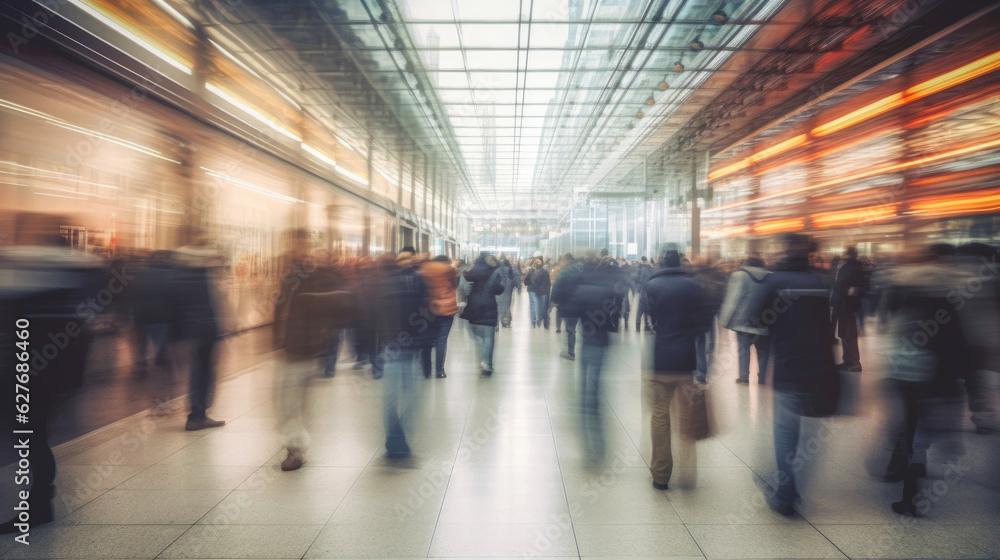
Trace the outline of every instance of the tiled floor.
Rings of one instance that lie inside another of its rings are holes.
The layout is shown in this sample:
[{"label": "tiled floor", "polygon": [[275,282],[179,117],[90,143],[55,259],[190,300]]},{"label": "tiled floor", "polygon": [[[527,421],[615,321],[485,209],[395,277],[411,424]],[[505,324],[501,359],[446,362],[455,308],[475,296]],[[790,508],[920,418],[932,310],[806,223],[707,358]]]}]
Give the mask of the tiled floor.
[{"label": "tiled floor", "polygon": [[[735,352],[731,332],[723,335],[711,376],[718,435],[697,445],[697,458],[677,466],[669,491],[657,491],[650,486],[648,408],[643,405],[639,366],[641,348],[653,338],[630,331],[618,335],[603,376],[606,461],[598,466],[586,463],[581,452],[575,365],[557,357],[566,335],[527,328],[525,300],[517,301],[514,328],[499,333],[495,374],[485,380],[474,370],[470,338],[463,328],[453,329],[446,380],[421,380],[410,441],[415,457],[397,462],[384,457],[380,383],[343,363],[334,379],[315,378],[310,395],[310,430],[315,442],[304,467],[296,472],[280,472],[283,451],[273,429],[273,364],[267,360],[220,384],[212,415],[229,421],[223,429],[184,433],[182,411],[135,416],[117,428],[118,437],[92,446],[79,441],[60,448],[58,521],[31,531],[29,547],[3,540],[2,558],[512,558],[987,558],[1000,556],[1000,436],[963,433],[967,453],[952,476],[942,477],[947,467],[937,460],[926,483],[933,505],[928,515],[913,522],[892,514],[888,504],[899,497],[900,486],[870,479],[863,464],[880,425],[877,399],[867,397],[862,415],[821,422],[826,430],[804,432],[803,504],[798,515],[786,519],[767,510],[752,477],[768,475],[773,467],[770,387],[734,385]],[[867,380],[876,375],[878,337],[863,338]]]}]

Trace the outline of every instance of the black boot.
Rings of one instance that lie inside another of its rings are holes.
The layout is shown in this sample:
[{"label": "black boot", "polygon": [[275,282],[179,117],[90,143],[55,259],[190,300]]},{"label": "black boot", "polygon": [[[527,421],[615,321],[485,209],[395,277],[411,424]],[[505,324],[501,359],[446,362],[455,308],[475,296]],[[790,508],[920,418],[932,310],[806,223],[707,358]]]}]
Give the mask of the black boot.
[{"label": "black boot", "polygon": [[917,516],[915,500],[918,494],[917,470],[912,463],[907,470],[903,480],[903,496],[901,501],[892,503],[891,507],[896,514]]}]

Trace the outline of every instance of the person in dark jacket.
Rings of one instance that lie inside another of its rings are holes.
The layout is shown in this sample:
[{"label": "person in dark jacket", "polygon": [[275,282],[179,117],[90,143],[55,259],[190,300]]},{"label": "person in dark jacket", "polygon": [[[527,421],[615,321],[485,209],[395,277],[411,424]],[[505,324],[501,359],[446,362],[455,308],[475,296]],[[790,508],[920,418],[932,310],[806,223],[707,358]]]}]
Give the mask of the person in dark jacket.
[{"label": "person in dark jacket", "polygon": [[504,289],[499,276],[495,259],[486,252],[482,252],[471,268],[463,274],[464,279],[472,285],[465,308],[460,315],[469,322],[472,333],[478,342],[481,355],[480,368],[482,376],[490,376],[493,371],[493,356],[495,340],[495,331],[498,320],[498,312],[496,296],[501,294]]},{"label": "person in dark jacket", "polygon": [[832,319],[837,328],[837,335],[841,340],[843,351],[843,362],[836,367],[849,372],[862,372],[858,343],[858,316],[861,309],[861,297],[865,287],[865,272],[862,264],[857,257],[857,249],[851,245],[844,250],[844,259],[837,269],[830,301],[832,312]]},{"label": "person in dark jacket", "polygon": [[809,411],[811,390],[822,380],[836,375],[831,342],[832,338],[829,317],[829,293],[823,277],[811,269],[808,258],[810,242],[809,237],[799,234],[787,234],[782,237],[783,257],[755,294],[751,308],[752,324],[770,329],[774,385],[774,443],[777,467],[774,487],[762,484],[765,498],[771,508],[783,515],[793,515],[793,502],[797,495],[794,463],[801,426],[801,416]]},{"label": "person in dark jacket", "polygon": [[327,351],[331,334],[349,323],[350,314],[349,303],[353,298],[342,276],[310,255],[308,244],[308,231],[295,229],[291,235],[292,250],[285,258],[285,270],[277,294],[273,332],[274,348],[281,351],[281,356],[277,363],[280,389],[277,398],[279,417],[277,428],[288,455],[281,465],[283,471],[297,470],[303,463],[311,439],[305,427],[304,416],[309,379],[316,373]]},{"label": "person in dark jacket", "polygon": [[[696,339],[707,327],[710,317],[706,310],[703,288],[682,269],[680,253],[673,245],[668,245],[661,260],[661,267],[646,281],[640,294],[640,304],[651,316],[655,330],[655,339],[651,355],[646,358],[645,369],[650,372],[648,384],[652,397],[651,431],[653,447],[650,465],[654,488],[666,490],[673,470],[670,412],[671,403],[676,399],[683,412],[687,400],[681,395],[693,385],[693,372],[696,368]],[[683,453],[693,453],[693,445],[684,445]]]},{"label": "person in dark jacket", "polygon": [[[551,302],[557,307],[558,315],[564,322],[567,335],[567,349],[560,353],[560,357],[570,360],[575,360],[577,326],[582,314],[577,301],[572,297],[582,278],[584,266],[582,262],[576,262],[571,255],[567,255],[562,264],[558,275],[551,291]],[[589,256],[592,260],[596,260],[596,256],[590,252]]]},{"label": "person in dark jacket", "polygon": [[524,283],[529,295],[532,327],[544,326],[547,330],[549,327],[548,300],[551,287],[550,274],[542,265],[542,260],[536,258],[532,262],[530,269],[525,278]]},{"label": "person in dark jacket", "polygon": [[381,350],[378,358],[383,372],[383,406],[387,456],[394,458],[409,457],[410,451],[404,428],[405,420],[413,416],[420,399],[416,398],[414,382],[414,361],[422,347],[426,346],[426,339],[432,335],[428,318],[432,317],[427,307],[427,291],[425,282],[418,272],[409,266],[410,254],[401,253],[399,259],[393,259],[393,255],[382,255],[378,261],[377,289],[379,296],[374,303],[374,310]]},{"label": "person in dark jacket", "polygon": [[894,274],[889,306],[893,313],[893,333],[886,378],[902,406],[896,423],[898,431],[893,439],[899,442],[904,454],[898,468],[903,476],[902,500],[891,505],[896,514],[927,514],[932,502],[920,496],[918,478],[927,477],[927,452],[930,444],[938,444],[942,463],[958,463],[962,452],[962,400],[960,380],[975,371],[976,360],[966,335],[969,330],[962,320],[968,318],[952,296],[955,288],[978,279],[977,275],[954,258],[952,245],[937,244],[929,247],[921,262],[899,267]]},{"label": "person in dark jacket", "polygon": [[599,462],[605,456],[605,446],[600,415],[600,378],[610,340],[609,334],[618,330],[621,302],[625,294],[619,279],[619,271],[616,261],[608,257],[599,260],[592,252],[584,255],[581,272],[571,297],[578,313],[582,342],[580,356],[580,386],[583,445],[588,460],[594,463]]},{"label": "person in dark jacket", "polygon": [[223,426],[226,422],[209,418],[206,413],[210,405],[215,383],[214,351],[220,332],[213,286],[211,277],[214,269],[221,265],[221,257],[203,234],[194,243],[177,249],[172,256],[172,263],[175,267],[170,295],[170,300],[175,314],[172,329],[174,338],[186,342],[183,347],[191,350],[192,357],[190,365],[190,412],[184,429],[192,431]]},{"label": "person in dark jacket", "polygon": [[508,259],[501,254],[498,260],[498,270],[499,278],[504,289],[502,293],[496,296],[500,325],[506,328],[511,328],[511,308],[513,292],[517,286],[518,282],[515,272]]}]

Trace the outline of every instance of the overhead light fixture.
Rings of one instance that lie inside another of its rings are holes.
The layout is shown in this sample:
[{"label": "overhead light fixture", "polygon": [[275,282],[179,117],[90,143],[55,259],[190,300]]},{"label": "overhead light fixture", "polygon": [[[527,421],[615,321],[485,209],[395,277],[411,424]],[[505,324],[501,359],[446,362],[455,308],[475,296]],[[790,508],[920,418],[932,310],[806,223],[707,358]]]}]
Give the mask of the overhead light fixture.
[{"label": "overhead light fixture", "polygon": [[669,88],[669,84],[667,82],[665,78],[658,86],[660,91],[665,91]]},{"label": "overhead light fixture", "polygon": [[696,37],[690,44],[690,48],[694,51],[700,51],[704,49],[705,45],[700,39],[700,37]]},{"label": "overhead light fixture", "polygon": [[644,113],[641,109],[636,113],[635,117],[638,119],[640,119],[644,117]]},{"label": "overhead light fixture", "polygon": [[680,60],[679,60],[675,63],[673,68],[675,72],[679,73],[683,72],[685,68],[683,64]]},{"label": "overhead light fixture", "polygon": [[[655,99],[652,95],[646,100],[646,104],[651,106],[655,104]],[[661,86],[665,86],[667,84],[663,83],[665,84],[661,84]],[[667,89],[664,87],[660,88],[663,89]]]},{"label": "overhead light fixture", "polygon": [[728,22],[729,19],[727,14],[721,9],[712,14],[710,22],[715,25],[722,25]]}]

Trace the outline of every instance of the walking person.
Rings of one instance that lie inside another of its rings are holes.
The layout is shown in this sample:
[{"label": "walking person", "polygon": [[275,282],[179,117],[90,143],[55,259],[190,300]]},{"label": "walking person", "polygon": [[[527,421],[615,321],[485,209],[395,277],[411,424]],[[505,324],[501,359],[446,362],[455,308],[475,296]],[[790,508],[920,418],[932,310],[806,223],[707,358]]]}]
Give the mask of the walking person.
[{"label": "walking person", "polygon": [[[670,415],[672,403],[676,402],[683,418],[688,399],[684,398],[686,391],[690,391],[694,382],[693,373],[697,367],[696,352],[696,341],[698,334],[704,331],[710,318],[706,310],[705,297],[702,287],[690,277],[681,265],[681,255],[671,243],[666,249],[661,260],[661,268],[651,275],[640,293],[640,302],[651,316],[655,326],[655,337],[651,355],[645,358],[644,368],[647,372],[647,386],[652,396],[652,416],[651,420],[652,454],[650,465],[654,488],[664,490],[668,487],[674,466]],[[693,443],[679,438],[680,450],[684,456],[694,457]]]},{"label": "walking person", "polygon": [[862,371],[858,342],[858,316],[861,311],[861,296],[865,288],[865,274],[862,264],[858,259],[857,249],[853,246],[848,246],[844,252],[844,259],[837,269],[830,301],[833,321],[836,325],[837,335],[841,340],[843,352],[843,361],[837,367],[845,371],[858,373]]},{"label": "walking person", "polygon": [[[635,265],[634,270],[634,290],[641,295],[645,284],[653,273],[652,267],[647,261],[646,257],[642,256],[640,262]],[[636,312],[636,332],[642,332],[643,324],[645,322],[645,331],[649,333],[652,329],[650,322],[650,315],[649,310],[641,297],[638,300]]]},{"label": "walking person", "polygon": [[498,272],[499,278],[503,287],[503,292],[496,296],[499,320],[499,325],[507,328],[511,328],[511,308],[513,293],[517,283],[514,271],[508,259],[502,254],[498,256]]},{"label": "walking person", "polygon": [[541,259],[536,258],[532,262],[531,267],[525,278],[524,283],[529,295],[532,327],[544,326],[545,330],[549,328],[548,298],[551,285],[549,272],[543,267]]},{"label": "walking person", "polygon": [[304,420],[309,382],[327,359],[328,345],[334,333],[348,325],[351,313],[347,310],[353,295],[345,289],[345,281],[330,268],[315,261],[309,248],[309,232],[303,229],[290,231],[290,252],[285,256],[284,272],[279,289],[273,328],[274,349],[281,352],[276,362],[278,423],[277,430],[288,455],[281,464],[282,471],[298,470],[302,465],[311,442]]},{"label": "walking person", "polygon": [[975,371],[976,360],[966,333],[971,332],[963,322],[968,316],[952,296],[955,286],[966,285],[978,277],[953,256],[954,246],[939,244],[929,247],[921,262],[898,267],[894,273],[889,305],[892,312],[893,337],[887,377],[902,406],[895,440],[899,442],[906,457],[898,466],[903,475],[902,500],[890,504],[894,512],[907,515],[926,514],[932,500],[919,499],[919,478],[927,477],[927,454],[929,446],[936,443],[942,450],[941,462],[957,464],[964,450],[961,436],[963,403],[960,381]]},{"label": "walking person", "polygon": [[[561,317],[564,322],[567,335],[567,349],[560,352],[560,357],[569,360],[575,360],[577,326],[581,316],[581,310],[577,301],[573,296],[576,289],[579,285],[583,271],[583,262],[576,262],[571,255],[567,254],[561,266],[561,270],[552,287],[551,299],[557,310],[557,317]],[[596,260],[596,256],[591,254],[592,258]]]},{"label": "walking person", "polygon": [[378,297],[373,305],[380,347],[377,359],[383,372],[383,417],[386,434],[386,449],[388,458],[405,458],[410,456],[411,450],[407,442],[406,423],[415,416],[419,400],[416,395],[417,389],[414,383],[414,360],[430,334],[427,319],[427,290],[423,279],[410,264],[414,253],[404,251],[395,260],[391,254],[379,256],[378,264],[378,274],[375,280]]},{"label": "walking person", "polygon": [[770,272],[764,268],[764,262],[756,252],[748,257],[743,266],[730,275],[723,303],[718,316],[719,324],[736,333],[738,354],[738,372],[737,383],[748,384],[750,380],[750,368],[751,346],[756,349],[758,372],[758,384],[764,384],[766,380],[770,341],[767,328],[761,325],[755,326],[751,324],[751,297],[768,276]]},{"label": "walking person", "polygon": [[801,234],[785,234],[781,239],[783,256],[755,294],[751,308],[751,325],[756,321],[769,327],[772,347],[774,396],[774,445],[777,469],[773,487],[756,480],[761,486],[768,504],[775,511],[788,517],[794,513],[793,504],[798,495],[795,479],[796,467],[795,460],[801,427],[801,416],[817,416],[812,398],[824,381],[836,376],[829,316],[829,292],[824,278],[809,266],[810,239]]},{"label": "walking person", "polygon": [[214,269],[221,265],[221,257],[203,233],[192,244],[179,248],[174,252],[172,262],[176,265],[169,297],[174,313],[172,329],[173,338],[181,341],[182,347],[190,351],[190,388],[189,399],[190,411],[185,427],[188,432],[223,426],[225,421],[215,420],[207,416],[207,410],[210,406],[215,384],[215,350],[220,331],[213,285],[211,277]]},{"label": "walking person", "polygon": [[585,255],[581,273],[571,296],[573,305],[579,312],[582,343],[580,355],[580,388],[583,444],[588,461],[595,464],[605,457],[605,443],[600,411],[600,379],[610,341],[609,333],[618,332],[621,303],[624,294],[617,290],[619,271],[616,261],[608,257],[600,259],[592,253]]},{"label": "walking person", "polygon": [[436,378],[447,378],[444,366],[446,357],[448,338],[454,322],[454,317],[458,313],[457,290],[459,283],[459,274],[446,255],[441,255],[422,265],[419,271],[424,280],[427,290],[428,310],[430,314],[429,332],[421,352],[421,362],[424,378],[431,378],[431,351],[435,352],[434,373]]},{"label": "walking person", "polygon": [[469,322],[470,329],[480,349],[480,371],[482,376],[491,376],[493,371],[493,357],[498,313],[496,297],[504,291],[498,274],[496,260],[486,252],[481,252],[471,269],[465,272],[463,276],[471,285],[465,308],[460,316]]}]

